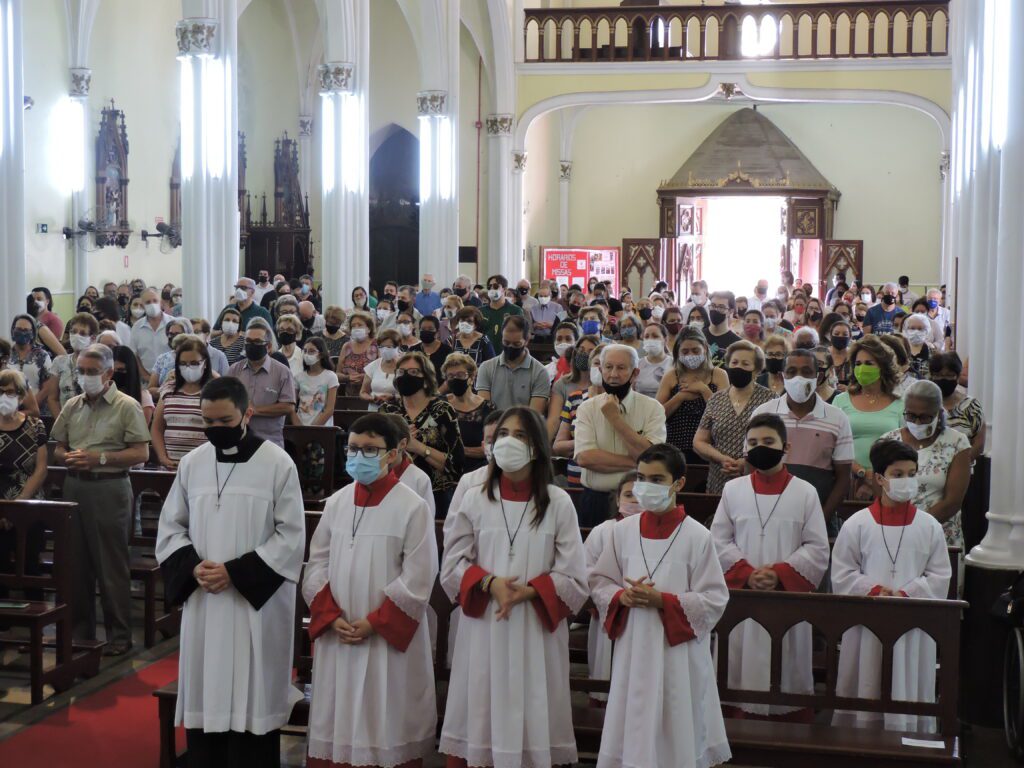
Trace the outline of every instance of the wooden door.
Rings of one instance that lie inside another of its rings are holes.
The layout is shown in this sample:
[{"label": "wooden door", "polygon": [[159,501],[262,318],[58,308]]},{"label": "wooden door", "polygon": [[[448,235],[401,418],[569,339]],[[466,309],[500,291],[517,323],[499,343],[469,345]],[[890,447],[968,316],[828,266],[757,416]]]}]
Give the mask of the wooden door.
[{"label": "wooden door", "polygon": [[845,272],[848,283],[854,280],[862,284],[863,276],[863,240],[831,240],[825,239],[821,251],[819,265],[819,296],[823,298],[832,285],[832,278],[838,272]]},{"label": "wooden door", "polygon": [[621,283],[629,287],[635,300],[650,293],[661,274],[661,240],[657,238],[624,238],[622,242],[622,268]]}]

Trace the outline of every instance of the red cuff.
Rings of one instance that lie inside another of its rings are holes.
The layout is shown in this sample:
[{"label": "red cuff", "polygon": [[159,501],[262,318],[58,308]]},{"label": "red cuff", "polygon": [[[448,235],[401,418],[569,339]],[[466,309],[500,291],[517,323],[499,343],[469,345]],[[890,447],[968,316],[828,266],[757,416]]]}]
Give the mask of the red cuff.
[{"label": "red cuff", "polygon": [[390,645],[399,651],[404,653],[409,646],[419,626],[419,622],[409,617],[388,598],[386,597],[381,606],[367,616],[367,620],[377,633]]},{"label": "red cuff", "polygon": [[459,603],[465,616],[472,618],[478,618],[483,615],[490,600],[490,596],[479,588],[480,581],[489,574],[477,565],[472,565],[467,569],[460,586]]},{"label": "red cuff", "polygon": [[615,595],[610,603],[604,627],[607,633],[612,640],[618,639],[623,633],[625,629],[629,613],[629,608],[622,605],[620,599],[625,590],[619,590]]},{"label": "red cuff", "polygon": [[543,574],[527,583],[537,591],[538,599],[531,601],[544,627],[550,632],[554,632],[563,621],[571,615],[571,610],[557,595],[553,582],[549,574]]},{"label": "red cuff", "polygon": [[812,584],[790,565],[784,562],[773,564],[771,567],[778,577],[778,586],[781,590],[789,592],[813,592],[816,586]]},{"label": "red cuff", "polygon": [[311,641],[315,640],[330,628],[334,620],[342,616],[342,609],[336,604],[328,583],[317,594],[310,605],[310,621],[308,629]]},{"label": "red cuff", "polygon": [[901,590],[900,589],[899,594],[902,597],[908,597],[908,595],[905,591]]},{"label": "red cuff", "polygon": [[741,559],[734,564],[724,575],[727,586],[731,589],[743,589],[748,587],[748,581],[750,576],[755,570],[745,559]]},{"label": "red cuff", "polygon": [[880,592],[883,587],[879,585],[875,585],[868,593],[868,596],[879,596]]},{"label": "red cuff", "polygon": [[696,634],[691,627],[677,596],[669,593],[662,593],[663,606],[659,611],[665,631],[666,639],[670,646],[675,646],[695,638]]}]

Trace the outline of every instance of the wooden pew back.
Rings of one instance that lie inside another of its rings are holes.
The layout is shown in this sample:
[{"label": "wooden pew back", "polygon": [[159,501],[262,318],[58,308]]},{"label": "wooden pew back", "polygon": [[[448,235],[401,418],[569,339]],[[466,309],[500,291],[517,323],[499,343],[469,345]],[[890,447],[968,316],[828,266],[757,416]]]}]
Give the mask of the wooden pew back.
[{"label": "wooden pew back", "polygon": [[303,476],[303,467],[309,466],[309,457],[306,450],[308,446],[318,445],[323,452],[323,472],[316,487],[310,488],[306,482],[303,488],[303,499],[307,502],[321,502],[335,491],[335,464],[337,453],[337,444],[340,431],[336,426],[302,426],[286,425],[283,432],[285,449],[299,468],[300,478],[306,480]]},{"label": "wooden pew back", "polygon": [[[78,504],[56,501],[0,501],[0,519],[5,519],[12,525],[15,539],[13,573],[0,573],[0,585],[20,590],[54,590],[58,603],[66,602],[71,596],[72,570],[71,523]],[[53,543],[53,566],[49,572],[43,571],[38,574],[29,573],[27,556],[29,537],[38,526],[48,531]]]}]

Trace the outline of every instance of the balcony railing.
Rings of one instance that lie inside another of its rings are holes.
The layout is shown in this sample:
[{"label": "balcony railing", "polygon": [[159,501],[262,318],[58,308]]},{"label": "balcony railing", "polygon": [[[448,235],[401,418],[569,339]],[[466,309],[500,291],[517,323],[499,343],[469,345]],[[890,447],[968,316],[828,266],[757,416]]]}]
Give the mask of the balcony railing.
[{"label": "balcony railing", "polygon": [[674,6],[525,9],[525,60],[529,62],[653,62],[701,60],[795,60],[923,57],[947,55],[949,0],[919,0],[912,2],[862,0],[858,2],[827,4],[782,4],[747,6]]}]

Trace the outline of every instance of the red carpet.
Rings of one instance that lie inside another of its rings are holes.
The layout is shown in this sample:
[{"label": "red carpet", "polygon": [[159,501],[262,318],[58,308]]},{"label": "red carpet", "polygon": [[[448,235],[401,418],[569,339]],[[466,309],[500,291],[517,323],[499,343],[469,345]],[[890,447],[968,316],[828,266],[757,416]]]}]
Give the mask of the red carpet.
[{"label": "red carpet", "polygon": [[120,768],[153,768],[159,764],[159,742],[157,702],[151,692],[177,679],[178,659],[175,654],[130,675],[52,715],[0,743],[0,766],[27,768],[37,766],[49,768],[81,768],[85,766],[116,766]]}]

